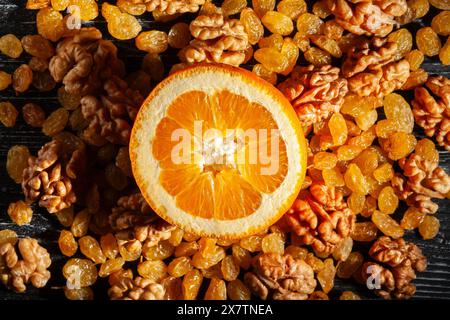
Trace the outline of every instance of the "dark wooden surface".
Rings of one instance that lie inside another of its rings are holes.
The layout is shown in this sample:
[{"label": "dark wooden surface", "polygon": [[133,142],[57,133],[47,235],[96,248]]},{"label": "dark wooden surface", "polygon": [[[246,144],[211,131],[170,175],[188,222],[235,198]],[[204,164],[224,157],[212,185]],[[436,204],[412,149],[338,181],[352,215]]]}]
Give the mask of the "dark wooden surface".
[{"label": "dark wooden surface", "polygon": [[[13,145],[20,144],[28,146],[32,153],[36,153],[42,144],[48,140],[38,129],[34,129],[26,125],[20,116],[16,126],[12,128],[5,128],[0,123],[0,230],[7,228],[13,229],[21,236],[29,236],[36,237],[50,252],[52,256],[52,278],[46,288],[39,290],[31,288],[24,294],[17,294],[6,291],[0,284],[0,300],[7,299],[64,299],[61,287],[64,283],[61,273],[64,259],[59,253],[56,241],[61,227],[57,221],[43,210],[35,206],[32,223],[27,226],[19,227],[11,223],[7,213],[7,206],[11,202],[22,198],[20,186],[15,184],[7,174],[5,166],[8,149]],[[441,222],[441,228],[437,237],[430,241],[422,241],[416,231],[407,233],[406,238],[413,240],[422,248],[429,261],[429,266],[426,272],[420,273],[415,281],[417,292],[414,299],[450,299],[450,218],[449,213],[450,201],[439,201],[440,206],[438,216]],[[25,0],[0,0],[0,36],[9,33],[15,33],[19,38],[24,35],[36,33],[35,20],[36,11],[25,10]],[[48,114],[58,106],[55,92],[41,93],[32,89],[24,94],[16,95],[12,90],[0,91],[0,101],[10,101],[20,110],[23,105],[28,102],[35,102],[41,105]],[[133,41],[114,41],[119,48],[120,56],[126,60],[128,70],[136,69],[143,55],[135,49]],[[375,296],[363,288],[359,287],[348,281],[344,282],[337,280],[334,292],[331,296],[337,296],[344,290],[355,290],[365,298],[371,299]],[[24,54],[18,59],[11,59],[0,54],[0,69],[12,73],[21,63],[28,63],[30,57]],[[450,77],[450,67],[441,65],[436,59],[427,59],[422,67],[432,74],[440,74]],[[150,14],[146,14],[139,19],[145,30],[156,28],[167,31],[173,23],[158,24],[153,21]],[[106,284],[104,280],[98,280],[95,291],[97,299],[106,299]],[[429,24],[430,18],[438,12],[432,9],[424,20],[407,26],[413,33],[425,23]],[[168,65],[176,63],[177,59],[174,51],[169,50],[162,55],[164,62]],[[450,154],[440,149],[441,166],[450,171]],[[96,22],[88,24],[94,25],[102,30],[106,38],[111,38],[105,29],[105,23],[99,17]],[[423,137],[421,129],[417,127],[415,131],[418,137]],[[190,15],[186,15],[176,21],[188,19]],[[404,206],[399,212],[404,212]],[[251,62],[247,67],[251,69]],[[301,58],[300,63],[305,61]]]}]

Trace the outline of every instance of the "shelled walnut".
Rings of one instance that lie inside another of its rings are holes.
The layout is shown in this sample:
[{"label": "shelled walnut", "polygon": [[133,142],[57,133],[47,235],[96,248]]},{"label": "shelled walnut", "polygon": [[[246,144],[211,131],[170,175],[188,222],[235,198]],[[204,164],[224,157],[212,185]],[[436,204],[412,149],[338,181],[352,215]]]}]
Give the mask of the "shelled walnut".
[{"label": "shelled walnut", "polygon": [[362,266],[361,275],[369,288],[374,284],[369,281],[373,281],[380,286],[374,289],[376,294],[386,299],[396,298],[399,299],[405,299],[409,298],[415,293],[416,287],[411,283],[416,277],[416,272],[423,272],[427,266],[427,262],[420,249],[414,244],[400,239],[392,240],[388,237],[380,237],[372,246],[369,252],[370,256],[377,262],[367,262]]},{"label": "shelled walnut", "polygon": [[[442,76],[430,77],[426,83],[426,86],[429,90],[424,87],[419,87],[415,89],[415,96],[412,102],[414,116],[417,124],[425,129],[425,134],[430,137],[435,136],[439,145],[450,151],[450,79]],[[430,92],[435,95],[430,95]]]},{"label": "shelled walnut", "polygon": [[155,283],[151,280],[140,277],[136,277],[135,279],[127,278],[125,277],[111,287],[108,291],[109,297],[113,300],[163,300],[165,293],[165,288],[160,284]]},{"label": "shelled walnut", "polygon": [[355,221],[355,215],[347,206],[342,198],[342,194],[333,187],[329,187],[313,182],[310,188],[310,194],[296,200],[290,210],[285,215],[281,223],[286,225],[291,230],[299,237],[299,241],[303,244],[310,245],[319,253],[331,253],[344,239],[350,235],[353,229]]},{"label": "shelled walnut", "polygon": [[102,39],[102,33],[97,29],[92,27],[81,29],[73,35],[67,37],[59,43],[56,49],[56,54],[51,59],[49,65],[49,69],[52,76],[56,82],[61,82],[65,85],[65,89],[68,93],[84,95],[94,93],[101,89],[103,81],[115,75],[120,76],[124,76],[124,66],[122,61],[117,58],[117,48],[109,41]]},{"label": "shelled walnut", "polygon": [[37,157],[31,156],[28,160],[28,167],[23,171],[22,189],[28,202],[39,201],[39,206],[44,207],[51,213],[55,213],[63,209],[70,207],[76,200],[76,196],[73,183],[77,178],[83,174],[85,166],[86,157],[84,149],[78,149],[69,154],[64,152],[62,143],[56,140],[54,140],[44,145],[39,151]]},{"label": "shelled walnut", "polygon": [[358,35],[377,36],[383,37],[391,32],[395,23],[394,18],[402,15],[406,12],[407,8],[406,0],[369,0],[365,1],[355,0],[326,0],[329,9],[334,15],[337,21],[342,27],[351,32]]},{"label": "shelled walnut", "polygon": [[407,80],[409,76],[409,63],[404,59],[397,61],[395,59],[397,52],[398,45],[385,39],[379,38],[374,38],[370,41],[366,41],[358,46],[353,47],[347,52],[347,56],[342,66],[342,74],[348,81],[349,90],[361,96],[373,96],[382,97],[401,87]]},{"label": "shelled walnut", "polygon": [[212,14],[208,15],[200,15],[190,23],[190,32],[194,38],[187,47],[183,48],[179,54],[180,60],[187,63],[202,62],[213,62],[229,64],[238,66],[244,62],[245,56],[245,51],[249,46],[247,33],[245,31],[244,26],[239,20],[226,18],[221,14]]},{"label": "shelled walnut", "polygon": [[154,214],[140,193],[136,193],[129,196],[125,196],[120,198],[117,203],[117,207],[112,208],[112,213],[109,217],[110,224],[113,230],[117,232],[117,238],[129,241],[135,239],[148,245],[155,245],[160,241],[169,239],[175,227],[164,221]]},{"label": "shelled walnut", "polygon": [[279,90],[286,96],[296,110],[298,116],[303,126],[307,126],[319,122],[328,118],[331,114],[340,110],[344,97],[348,91],[347,86],[347,81],[339,76],[339,68],[333,67],[329,65],[318,67],[311,65],[307,67],[296,67],[292,72],[289,78],[283,82],[278,86]]},{"label": "shelled walnut", "polygon": [[435,213],[439,207],[430,199],[435,198],[442,199],[450,190],[450,178],[439,165],[438,158],[433,160],[427,159],[417,153],[413,153],[407,157],[399,160],[399,164],[403,171],[403,175],[399,174],[395,175],[391,182],[394,189],[399,198],[406,201],[410,205],[416,207],[419,211],[431,214]]},{"label": "shelled walnut", "polygon": [[284,255],[272,253],[265,253],[256,257],[253,264],[254,268],[254,272],[245,273],[244,280],[250,290],[264,300],[268,298],[272,291],[272,298],[279,300],[306,300],[309,294],[313,292],[318,282],[314,278],[314,273],[312,268],[304,261],[300,259],[295,259],[289,254]]},{"label": "shelled walnut", "polygon": [[36,239],[28,238],[21,238],[18,243],[18,247],[22,260],[19,259],[18,253],[15,248],[11,243],[5,243],[0,246],[0,259],[4,259],[6,269],[0,269],[0,281],[7,287],[17,292],[25,292],[27,284],[31,282],[32,285],[37,288],[41,288],[45,286],[50,278],[50,272],[47,270],[51,264],[50,256],[46,249],[40,246]]},{"label": "shelled walnut", "polygon": [[99,97],[92,95],[84,96],[81,100],[81,108],[83,116],[89,123],[88,127],[84,131],[82,137],[87,143],[97,146],[103,145],[107,142],[124,145],[128,145],[131,133],[132,123],[136,116],[142,102],[143,98],[139,92],[128,87],[127,83],[118,77],[112,77],[104,82],[103,87],[103,91]]},{"label": "shelled walnut", "polygon": [[145,4],[147,11],[151,12],[157,10],[162,13],[169,15],[178,14],[176,13],[197,12],[200,8],[200,6],[204,4],[207,0],[128,0],[135,4]]}]

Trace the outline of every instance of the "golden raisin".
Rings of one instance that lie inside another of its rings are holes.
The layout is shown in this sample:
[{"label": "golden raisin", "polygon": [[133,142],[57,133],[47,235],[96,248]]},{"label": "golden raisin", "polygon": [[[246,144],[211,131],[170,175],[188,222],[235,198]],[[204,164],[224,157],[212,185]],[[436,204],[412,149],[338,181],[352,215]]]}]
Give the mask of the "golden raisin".
[{"label": "golden raisin", "polygon": [[352,163],[348,166],[346,171],[344,175],[344,179],[347,187],[354,192],[365,195],[369,192],[368,186],[366,180],[360,169],[357,165]]},{"label": "golden raisin", "polygon": [[419,232],[423,239],[426,240],[432,239],[436,237],[436,236],[439,232],[440,225],[440,221],[435,217],[433,216],[427,215],[419,226]]},{"label": "golden raisin", "polygon": [[278,34],[272,34],[272,35],[262,38],[258,41],[258,46],[261,48],[273,48],[281,52],[282,46],[284,44],[284,40],[282,36]]},{"label": "golden raisin", "polygon": [[361,300],[360,296],[357,294],[351,291],[344,291],[339,298],[339,300]]},{"label": "golden raisin", "polygon": [[100,237],[100,244],[102,251],[104,254],[108,259],[112,259],[116,258],[119,252],[117,241],[113,234],[112,233],[108,233]]},{"label": "golden raisin", "polygon": [[177,247],[182,242],[183,238],[184,231],[178,227],[171,232],[171,236],[169,240],[168,240],[171,245],[175,247]]},{"label": "golden raisin", "polygon": [[441,42],[438,36],[435,32],[431,27],[423,27],[417,31],[416,36],[416,43],[419,50],[425,55],[430,57],[438,55],[439,51],[441,47]]},{"label": "golden raisin", "polygon": [[91,215],[88,209],[84,209],[77,213],[74,218],[73,222],[71,226],[71,230],[72,234],[76,237],[81,237],[85,235],[86,235],[91,217]]},{"label": "golden raisin", "polygon": [[334,280],[336,272],[335,265],[334,267],[333,259],[329,258],[324,261],[324,266],[322,270],[318,272],[317,278],[324,292],[326,293],[330,292],[334,285]]},{"label": "golden raisin", "polygon": [[181,22],[174,24],[169,31],[169,32],[167,36],[167,41],[169,45],[173,48],[174,48],[180,49],[185,47],[188,45],[191,38],[191,34],[189,30],[189,25],[185,23]]},{"label": "golden raisin", "polygon": [[276,0],[252,0],[252,6],[255,11],[256,14],[261,18],[267,12],[275,9],[275,6]]},{"label": "golden raisin", "polygon": [[232,255],[227,255],[221,262],[221,269],[224,280],[228,281],[232,281],[236,279],[238,277],[240,270],[239,264],[237,262]]},{"label": "golden raisin", "polygon": [[167,276],[167,267],[163,261],[159,260],[154,260],[156,261],[145,261],[138,264],[137,270],[139,274],[140,275],[145,278],[156,282],[160,281]]},{"label": "golden raisin", "polygon": [[328,128],[329,126],[330,133],[333,139],[333,144],[336,146],[343,145],[347,139],[347,133],[348,135],[347,126],[344,117],[339,113],[334,113],[331,117],[328,123]]},{"label": "golden raisin", "polygon": [[232,247],[232,255],[233,257],[240,267],[246,270],[250,268],[251,262],[252,257],[249,251],[243,248],[238,244],[233,244]]},{"label": "golden raisin", "polygon": [[14,71],[12,79],[12,85],[14,90],[18,93],[22,93],[28,90],[33,80],[33,72],[31,68],[27,65],[23,64],[20,66]]},{"label": "golden raisin", "polygon": [[338,263],[336,270],[336,274],[339,278],[344,279],[348,279],[354,274],[355,274],[364,262],[364,258],[361,253],[357,252],[352,252],[345,261],[342,261]]},{"label": "golden raisin", "polygon": [[49,40],[40,35],[27,35],[21,38],[21,43],[23,48],[26,52],[34,57],[45,59],[50,59],[55,53],[53,46]]},{"label": "golden raisin", "polygon": [[425,159],[434,163],[439,161],[439,154],[433,141],[432,141],[428,139],[421,139],[417,144],[415,148],[415,153]]},{"label": "golden raisin", "polygon": [[55,213],[54,214],[60,223],[65,227],[71,227],[72,224],[74,220],[74,212],[73,205],[72,207],[66,208],[59,211]]},{"label": "golden raisin", "polygon": [[33,80],[32,85],[39,91],[43,92],[47,92],[53,90],[56,85],[55,81],[48,70],[41,72],[34,72],[33,75]]},{"label": "golden raisin", "polygon": [[297,29],[298,33],[304,36],[307,36],[319,33],[319,31],[323,23],[323,21],[317,16],[313,14],[309,13],[303,13],[303,14],[299,16],[296,23],[297,25]]},{"label": "golden raisin", "polygon": [[449,25],[450,17],[450,11],[441,11],[440,13],[435,16],[432,20],[431,25],[432,29],[439,35],[444,36],[449,36],[450,34],[450,23]]},{"label": "golden raisin", "polygon": [[255,64],[253,67],[252,72],[268,82],[274,85],[277,83],[277,73],[269,70],[266,68],[261,64]]},{"label": "golden raisin", "polygon": [[402,85],[401,89],[404,90],[410,90],[422,85],[425,84],[428,79],[428,74],[425,70],[421,69],[418,69],[418,70],[410,72],[410,74],[406,82]]},{"label": "golden raisin", "polygon": [[195,300],[197,296],[200,289],[200,287],[203,281],[203,276],[202,274],[199,270],[195,269],[191,269],[184,277],[182,283],[182,287],[183,299],[186,300]]},{"label": "golden raisin", "polygon": [[386,235],[396,239],[403,237],[404,231],[400,226],[393,218],[386,214],[380,211],[376,210],[372,215],[372,222],[376,225],[378,229]]},{"label": "golden raisin", "polygon": [[0,121],[5,127],[9,128],[13,127],[16,123],[17,115],[18,117],[19,113],[12,103],[8,101],[4,101],[6,102],[0,102]]},{"label": "golden raisin", "polygon": [[128,185],[128,181],[127,177],[120,168],[118,168],[115,164],[111,163],[112,164],[107,165],[105,169],[105,177],[108,184],[114,189],[118,191],[122,190]]},{"label": "golden raisin", "polygon": [[388,41],[396,43],[398,47],[397,48],[397,52],[395,56],[394,55],[394,59],[399,59],[403,57],[410,51],[411,51],[413,43],[413,38],[411,34],[407,29],[403,28],[391,33],[390,33],[388,37],[387,36]]},{"label": "golden raisin", "polygon": [[305,59],[310,63],[318,67],[331,64],[331,55],[328,53],[320,49],[315,47],[310,47],[304,54]]},{"label": "golden raisin", "polygon": [[226,286],[225,281],[216,278],[212,278],[209,285],[204,298],[206,300],[226,300],[227,294]]},{"label": "golden raisin", "polygon": [[118,257],[120,258],[110,259],[108,260],[101,265],[98,276],[103,277],[103,278],[108,276],[112,274],[116,274],[121,271],[123,266],[125,262],[122,258]]},{"label": "golden raisin", "polygon": [[102,13],[107,21],[107,25],[109,33],[115,38],[121,40],[127,40],[135,38],[141,32],[142,28],[136,17],[125,12],[121,12],[119,8],[105,3],[103,3],[102,8]]},{"label": "golden raisin", "polygon": [[338,167],[334,167],[334,168],[322,170],[322,177],[326,186],[332,187],[333,186],[337,187],[341,187],[345,185],[344,177]]},{"label": "golden raisin", "polygon": [[247,5],[247,0],[224,0],[221,6],[222,12],[224,16],[228,16],[236,14],[242,11]]},{"label": "golden raisin", "polygon": [[181,242],[175,249],[175,257],[186,256],[191,256],[197,252],[199,247],[198,243],[194,241],[190,242]]},{"label": "golden raisin", "polygon": [[283,72],[287,68],[289,64],[288,58],[276,49],[272,47],[264,47],[266,48],[261,48],[255,51],[254,58],[266,68],[271,71],[279,73]]},{"label": "golden raisin", "polygon": [[23,171],[28,165],[28,159],[30,155],[29,149],[25,146],[21,145],[16,145],[11,147],[8,151],[6,162],[6,169],[10,177],[17,183],[22,183],[22,178]]},{"label": "golden raisin", "polygon": [[288,66],[287,64],[286,69],[280,73],[286,76],[289,75],[295,66],[297,62],[299,54],[299,49],[295,44],[290,38],[285,38],[284,41],[281,51],[282,54],[286,57],[288,61]]},{"label": "golden raisin", "polygon": [[442,64],[447,65],[449,65],[450,63],[450,36],[449,36],[443,47],[440,49],[439,54],[439,58]]},{"label": "golden raisin", "polygon": [[400,225],[403,229],[408,230],[412,230],[418,228],[423,221],[427,214],[422,212],[417,209],[417,208],[413,207],[409,207],[404,214],[401,220]]},{"label": "golden raisin", "polygon": [[342,56],[342,52],[338,44],[338,42],[323,35],[312,35],[310,38],[313,43],[317,46],[333,56],[334,57],[339,58]]},{"label": "golden raisin", "polygon": [[23,225],[28,224],[32,221],[33,212],[29,205],[25,202],[21,200],[18,200],[20,201],[10,203],[8,207],[7,212],[9,216],[14,223],[18,225]]},{"label": "golden raisin", "polygon": [[261,19],[262,23],[270,32],[278,34],[285,36],[289,35],[293,30],[294,28],[292,20],[287,16],[282,13],[274,11],[267,11]]},{"label": "golden raisin", "polygon": [[183,276],[192,269],[192,267],[190,263],[190,259],[187,257],[180,257],[172,260],[169,264],[167,270],[170,275],[178,278]]},{"label": "golden raisin", "polygon": [[316,15],[323,19],[327,18],[330,14],[331,16],[331,12],[328,7],[326,0],[318,0],[320,1],[315,1],[315,3],[313,5],[312,12]]},{"label": "golden raisin", "polygon": [[68,122],[69,118],[69,112],[64,108],[59,108],[50,114],[44,122],[42,126],[42,131],[45,135],[49,136],[53,136],[63,131]]},{"label": "golden raisin", "polygon": [[378,168],[374,170],[373,175],[373,176],[378,182],[382,183],[387,182],[391,180],[394,174],[394,172],[391,164],[387,163],[382,163]]},{"label": "golden raisin", "polygon": [[66,230],[62,230],[59,237],[58,242],[59,247],[62,254],[69,257],[73,256],[77,251],[78,249],[78,245],[73,235],[70,231]]},{"label": "golden raisin", "polygon": [[22,54],[23,50],[23,49],[22,45],[20,41],[15,35],[11,34],[7,34],[0,37],[0,52],[8,57],[16,59],[17,58]]},{"label": "golden raisin", "polygon": [[12,82],[12,78],[11,75],[5,72],[0,70],[0,91],[2,91],[6,89],[10,86]]},{"label": "golden raisin", "polygon": [[251,292],[250,291],[247,287],[241,280],[237,279],[235,279],[227,284],[227,288],[226,289],[228,296],[231,300],[250,300],[251,296]]},{"label": "golden raisin", "polygon": [[352,192],[350,196],[348,197],[347,202],[349,207],[353,212],[355,214],[361,213],[364,207],[364,205],[366,197],[363,195],[358,193]]},{"label": "golden raisin", "polygon": [[442,10],[450,10],[450,1],[448,0],[429,0],[430,3],[435,7]]},{"label": "golden raisin", "polygon": [[69,300],[93,300],[94,298],[94,294],[93,290],[89,287],[85,287],[77,289],[69,289],[68,287],[64,287],[64,291],[65,297]]},{"label": "golden raisin", "polygon": [[83,287],[87,287],[92,285],[96,282],[97,278],[97,270],[94,264],[91,260],[85,259],[72,258],[66,262],[63,268],[63,274],[67,281],[67,287],[74,289],[79,289]]},{"label": "golden raisin", "polygon": [[394,213],[398,206],[399,201],[398,198],[395,193],[393,188],[389,186],[385,186],[381,191],[378,196],[378,206],[381,211],[387,214],[390,214]]},{"label": "golden raisin", "polygon": [[415,71],[419,69],[424,60],[424,54],[420,51],[416,49],[414,49],[406,54],[405,59],[409,62],[410,68],[410,70]]},{"label": "golden raisin", "polygon": [[163,52],[167,50],[169,42],[168,41],[168,35],[164,32],[156,30],[152,30],[150,31],[146,31],[139,34],[135,40],[136,46],[139,50],[145,51],[151,53],[158,54]]},{"label": "golden raisin", "polygon": [[248,40],[250,44],[255,45],[263,37],[264,33],[264,29],[260,19],[253,9],[249,8],[242,9],[240,16],[240,21],[243,25],[246,32],[248,36]]},{"label": "golden raisin", "polygon": [[100,245],[96,239],[90,236],[83,236],[83,237],[79,239],[79,242],[80,250],[86,257],[91,259],[91,260],[97,264],[103,263],[107,260],[101,249]]},{"label": "golden raisin", "polygon": [[25,122],[29,125],[33,127],[42,127],[43,124],[45,120],[45,113],[43,109],[38,105],[34,103],[28,103],[22,107],[22,115],[24,119]]},{"label": "golden raisin", "polygon": [[387,139],[380,139],[380,143],[384,151],[387,152],[388,157],[393,160],[398,160],[405,157],[413,151],[416,144],[416,139],[413,134],[409,134],[402,132],[396,132],[389,135]]},{"label": "golden raisin", "polygon": [[147,10],[146,6],[144,2],[141,3],[133,1],[127,0],[117,0],[117,6],[123,11],[132,15],[139,16],[145,13]]},{"label": "golden raisin", "polygon": [[375,240],[377,236],[377,227],[373,222],[368,221],[368,222],[356,222],[353,230],[351,236],[353,240],[358,241],[367,242]]},{"label": "golden raisin", "polygon": [[290,18],[290,19],[295,20],[302,14],[307,12],[307,6],[304,0],[281,0],[277,5],[277,11],[284,14]]},{"label": "golden raisin", "polygon": [[218,264],[225,256],[225,251],[222,247],[216,246],[215,247],[211,253],[207,256],[202,255],[201,251],[199,251],[193,255],[192,260],[192,262],[191,262],[193,266],[199,269],[207,269],[213,266]]},{"label": "golden raisin", "polygon": [[315,168],[319,170],[330,169],[334,168],[336,166],[337,162],[337,158],[335,154],[326,152],[319,152],[314,155],[313,163]]},{"label": "golden raisin", "polygon": [[36,17],[36,21],[38,33],[43,37],[54,42],[58,41],[63,35],[65,31],[65,28],[62,14],[50,7],[46,7],[39,10]]},{"label": "golden raisin", "polygon": [[81,96],[77,94],[68,93],[65,89],[65,87],[64,86],[59,88],[57,93],[58,95],[58,100],[62,107],[63,107],[68,110],[74,110],[78,108],[80,106]]},{"label": "golden raisin", "polygon": [[254,235],[241,239],[239,245],[243,248],[251,252],[254,252],[261,251],[261,247],[262,237],[259,235]]}]

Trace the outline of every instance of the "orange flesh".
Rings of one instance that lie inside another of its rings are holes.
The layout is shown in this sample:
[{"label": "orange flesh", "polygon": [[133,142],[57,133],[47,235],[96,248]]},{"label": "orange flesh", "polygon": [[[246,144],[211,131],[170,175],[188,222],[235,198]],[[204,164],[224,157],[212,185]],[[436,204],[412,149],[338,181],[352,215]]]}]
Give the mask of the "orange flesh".
[{"label": "orange flesh", "polygon": [[[161,184],[167,192],[176,198],[177,207],[190,214],[203,218],[221,220],[231,220],[249,216],[258,209],[262,201],[262,195],[274,192],[282,183],[287,173],[288,165],[286,146],[281,137],[275,136],[278,128],[270,113],[262,106],[256,103],[251,103],[244,97],[224,90],[211,95],[198,91],[190,91],[179,96],[168,108],[165,117],[158,123],[152,146],[153,155],[159,162],[162,169],[159,178]],[[189,154],[182,153],[187,163],[173,163],[171,154],[181,140],[172,139],[173,132],[178,129],[184,129],[194,137],[189,140]],[[231,149],[220,149],[211,148],[214,138],[219,136],[226,141],[230,129],[246,130],[254,129],[255,135],[249,134],[238,138],[234,137],[230,143]],[[195,130],[195,121],[201,121],[202,131]],[[205,134],[208,129],[215,129],[212,135]],[[272,137],[279,143],[272,145]],[[218,157],[216,150],[222,150]],[[273,161],[279,161],[273,166]]]}]

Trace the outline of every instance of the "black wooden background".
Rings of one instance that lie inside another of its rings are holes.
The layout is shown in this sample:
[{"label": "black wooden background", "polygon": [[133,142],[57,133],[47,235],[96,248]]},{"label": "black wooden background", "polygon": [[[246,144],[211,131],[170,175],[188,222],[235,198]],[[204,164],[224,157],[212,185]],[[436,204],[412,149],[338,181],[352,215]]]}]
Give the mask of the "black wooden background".
[{"label": "black wooden background", "polygon": [[[15,184],[7,174],[5,166],[8,149],[15,144],[27,145],[34,155],[42,144],[49,140],[39,130],[26,125],[20,115],[14,128],[5,128],[0,123],[0,230],[7,228],[13,229],[21,236],[29,236],[36,237],[50,251],[52,258],[52,277],[46,288],[38,290],[31,287],[25,294],[16,294],[6,290],[0,284],[0,300],[9,299],[65,299],[61,288],[64,283],[61,272],[65,260],[60,254],[57,244],[57,240],[61,226],[54,218],[36,206],[33,207],[34,211],[33,219],[30,225],[19,227],[11,223],[6,211],[10,202],[22,199],[20,186]],[[438,214],[441,224],[440,232],[435,239],[428,241],[421,240],[417,232],[408,232],[406,238],[413,240],[422,248],[429,261],[428,271],[419,274],[415,282],[418,291],[413,299],[450,299],[450,218],[449,213],[450,201],[439,201],[440,207]],[[9,33],[16,34],[19,38],[24,35],[36,33],[35,19],[36,11],[25,10],[26,0],[0,0],[0,36]],[[41,93],[32,88],[24,94],[16,95],[12,89],[0,92],[0,101],[9,101],[15,105],[19,111],[26,102],[35,102],[42,106],[48,114],[59,106],[55,91],[48,93]],[[133,41],[114,41],[119,48],[120,56],[126,60],[128,71],[137,69],[144,54],[136,50]],[[371,299],[375,296],[363,288],[359,287],[348,281],[344,282],[337,279],[336,284],[331,297],[336,297],[344,290],[353,290],[361,294],[365,298]],[[30,57],[25,53],[18,59],[12,59],[0,54],[0,70],[12,73],[20,64],[28,63]],[[430,74],[439,74],[450,77],[450,66],[444,66],[435,58],[426,60],[423,66]],[[144,30],[157,29],[167,31],[174,22],[164,23],[155,23],[149,13],[139,17]],[[417,29],[426,24],[429,25],[431,19],[438,11],[432,8],[424,20],[417,21],[407,27],[414,34]],[[96,299],[106,299],[106,281],[99,279],[95,288]],[[169,50],[161,56],[168,67],[177,61],[176,52]],[[450,172],[450,154],[440,149],[441,165]],[[87,25],[94,25],[103,31],[105,38],[111,38],[106,29],[105,23],[101,17]],[[415,129],[418,137],[423,137],[420,127]],[[175,21],[187,19],[193,16],[187,14]],[[251,69],[252,61],[246,67]],[[312,1],[307,1],[310,9]],[[301,58],[298,63],[306,62]],[[404,208],[398,211],[404,212]]]}]

